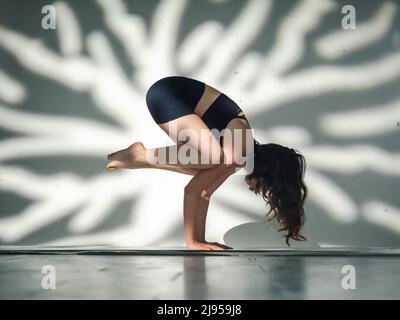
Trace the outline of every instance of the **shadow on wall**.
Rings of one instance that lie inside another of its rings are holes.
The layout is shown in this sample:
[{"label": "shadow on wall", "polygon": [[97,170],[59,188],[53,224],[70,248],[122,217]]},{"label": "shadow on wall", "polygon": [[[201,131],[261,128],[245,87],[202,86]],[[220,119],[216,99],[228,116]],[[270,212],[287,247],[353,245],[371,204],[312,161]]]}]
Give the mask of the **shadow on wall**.
[{"label": "shadow on wall", "polygon": [[287,246],[285,240],[285,231],[278,231],[279,228],[275,220],[271,221],[259,222],[252,222],[239,225],[234,227],[225,233],[223,238],[225,243],[235,249],[247,248],[262,249],[271,248],[294,249],[299,249],[303,248],[312,249],[317,249],[321,247],[314,241],[310,238],[306,227],[304,228],[302,234],[308,239],[304,241],[289,240],[290,247]]}]

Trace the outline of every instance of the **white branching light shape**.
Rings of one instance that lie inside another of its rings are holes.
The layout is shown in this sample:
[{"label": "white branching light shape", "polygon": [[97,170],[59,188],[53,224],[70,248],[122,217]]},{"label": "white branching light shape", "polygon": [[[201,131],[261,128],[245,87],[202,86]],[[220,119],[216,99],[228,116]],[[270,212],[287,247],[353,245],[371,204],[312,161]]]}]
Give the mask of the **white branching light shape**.
[{"label": "white branching light shape", "polygon": [[[332,0],[299,1],[289,14],[281,20],[272,48],[264,54],[248,49],[265,26],[272,13],[273,2],[266,0],[243,1],[243,8],[227,26],[217,21],[206,21],[198,25],[177,45],[177,37],[189,2],[184,0],[163,0],[158,3],[147,28],[143,17],[128,11],[123,1],[98,0],[96,4],[102,11],[105,25],[121,44],[135,71],[129,76],[122,68],[105,33],[99,29],[84,36],[73,9],[65,2],[56,2],[59,51],[51,49],[42,41],[10,29],[0,23],[0,48],[12,55],[22,67],[36,75],[54,81],[77,94],[88,93],[96,107],[116,122],[119,127],[71,116],[43,115],[18,110],[18,105],[30,94],[27,86],[0,68],[0,128],[20,135],[4,138],[0,143],[0,190],[16,193],[33,201],[20,214],[0,219],[0,242],[13,243],[73,212],[68,226],[71,235],[50,243],[68,245],[88,245],[103,244],[145,246],[163,240],[182,223],[182,189],[189,177],[173,173],[153,170],[102,172],[90,179],[63,172],[51,176],[34,173],[26,167],[3,163],[10,160],[33,156],[66,155],[97,156],[105,159],[106,154],[140,139],[148,148],[172,143],[153,122],[146,108],[144,98],[145,91],[152,82],[163,76],[176,74],[176,66],[186,75],[208,82],[225,92],[238,102],[245,101],[244,109],[249,119],[268,112],[281,104],[330,92],[360,91],[398,80],[400,75],[400,51],[385,53],[378,59],[345,67],[331,64],[331,62],[369,47],[386,35],[398,13],[398,5],[385,1],[368,21],[358,21],[357,29],[350,32],[339,29],[318,39],[312,48],[325,63],[293,71],[305,56],[306,36],[320,26],[326,15],[338,10],[338,4]],[[275,126],[271,123],[269,129],[255,128],[256,137],[263,142],[273,141],[294,147],[304,154],[308,162],[306,181],[310,191],[309,200],[333,219],[344,224],[363,218],[400,234],[400,208],[376,199],[359,204],[340,186],[324,176],[323,171],[353,174],[363,170],[371,170],[383,175],[400,176],[400,154],[386,151],[371,143],[342,146],[313,144],[311,133],[302,126]],[[362,110],[324,114],[319,123],[321,131],[330,136],[340,138],[352,138],[381,135],[397,129],[387,123],[400,116],[400,99],[386,104]],[[208,236],[220,242],[226,230],[249,220],[241,211],[255,211],[254,220],[265,212],[264,203],[254,196],[235,177],[225,184],[210,208]],[[131,221],[125,226],[102,232],[92,232],[120,201],[137,196],[132,209]],[[225,1],[215,1],[215,5],[224,5]],[[235,211],[223,204],[229,202]]]}]

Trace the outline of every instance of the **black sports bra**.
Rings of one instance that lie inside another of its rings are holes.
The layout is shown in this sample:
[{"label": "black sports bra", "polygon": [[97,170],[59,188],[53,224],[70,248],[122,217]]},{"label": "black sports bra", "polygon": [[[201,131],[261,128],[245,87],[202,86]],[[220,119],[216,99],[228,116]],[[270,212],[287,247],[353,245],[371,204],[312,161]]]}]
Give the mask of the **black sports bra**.
[{"label": "black sports bra", "polygon": [[237,103],[222,92],[214,101],[209,107],[206,111],[201,117],[210,130],[216,129],[220,132],[225,129],[230,121],[235,118],[240,118],[244,119],[248,122],[244,116],[238,115],[243,112]]}]

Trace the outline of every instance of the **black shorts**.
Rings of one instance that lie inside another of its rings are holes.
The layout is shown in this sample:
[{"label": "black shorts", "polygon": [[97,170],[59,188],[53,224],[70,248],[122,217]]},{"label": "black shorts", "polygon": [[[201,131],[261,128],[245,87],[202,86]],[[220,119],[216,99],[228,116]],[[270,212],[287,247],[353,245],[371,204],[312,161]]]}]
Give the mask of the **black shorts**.
[{"label": "black shorts", "polygon": [[[205,89],[205,83],[194,79],[181,76],[169,76],[156,81],[148,90],[146,96],[146,102],[149,110],[154,120],[159,125],[189,114],[195,114],[194,110],[198,102],[201,98]],[[218,132],[212,131],[212,132],[219,142],[219,136],[233,118],[243,118],[247,121],[244,116],[237,116],[242,110],[233,100],[222,92],[213,102],[206,111],[201,118],[210,130],[217,128]]]},{"label": "black shorts", "polygon": [[198,102],[201,98],[205,89],[205,83],[197,80],[180,76],[170,76],[161,79],[152,84],[148,90],[146,96],[146,103],[152,117],[157,124],[165,123],[183,116],[190,114],[194,114],[194,110]]}]

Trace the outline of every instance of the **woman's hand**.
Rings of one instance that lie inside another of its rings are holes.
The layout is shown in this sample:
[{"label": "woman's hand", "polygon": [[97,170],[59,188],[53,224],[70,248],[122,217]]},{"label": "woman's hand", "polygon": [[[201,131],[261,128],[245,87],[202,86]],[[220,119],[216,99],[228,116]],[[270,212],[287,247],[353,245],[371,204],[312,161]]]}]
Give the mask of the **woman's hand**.
[{"label": "woman's hand", "polygon": [[217,250],[219,251],[224,250],[229,248],[232,249],[230,247],[219,244],[217,242],[211,243],[205,242],[193,241],[189,243],[188,242],[187,247],[188,249],[201,250]]},{"label": "woman's hand", "polygon": [[207,242],[206,240],[206,243],[213,245],[219,246],[223,248],[224,249],[233,249],[233,248],[223,244],[221,244],[217,242]]}]

